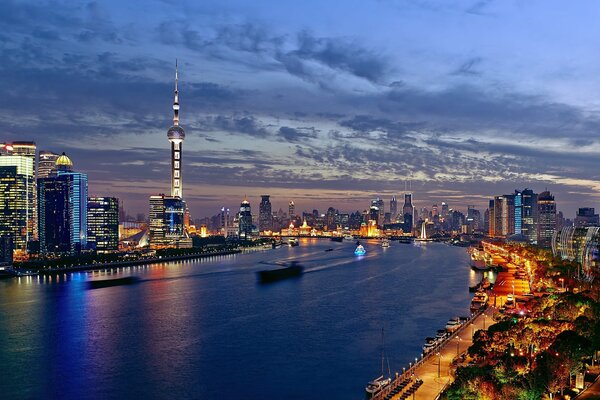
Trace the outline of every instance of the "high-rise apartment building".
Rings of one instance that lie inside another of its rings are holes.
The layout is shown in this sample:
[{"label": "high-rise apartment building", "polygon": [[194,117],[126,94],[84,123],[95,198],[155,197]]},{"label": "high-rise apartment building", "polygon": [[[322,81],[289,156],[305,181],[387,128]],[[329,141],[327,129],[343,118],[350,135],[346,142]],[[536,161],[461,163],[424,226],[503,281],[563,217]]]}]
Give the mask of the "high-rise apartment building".
[{"label": "high-rise apartment building", "polygon": [[89,197],[87,205],[88,221],[88,245],[90,249],[94,249],[99,253],[104,253],[118,250],[119,238],[119,203],[117,198],[111,197]]}]

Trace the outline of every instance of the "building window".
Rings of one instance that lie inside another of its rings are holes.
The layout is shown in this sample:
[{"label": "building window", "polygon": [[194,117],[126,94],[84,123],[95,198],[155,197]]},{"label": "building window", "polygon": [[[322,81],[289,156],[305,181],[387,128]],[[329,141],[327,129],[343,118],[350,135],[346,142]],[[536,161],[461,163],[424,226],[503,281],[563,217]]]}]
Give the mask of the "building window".
[{"label": "building window", "polygon": [[180,176],[180,172],[179,170],[175,170],[174,172],[174,176],[175,178],[179,178]]},{"label": "building window", "polygon": [[180,164],[179,161],[175,161],[174,164],[174,168],[178,169],[180,168]]},{"label": "building window", "polygon": [[177,160],[180,159],[180,152],[178,151],[177,150],[174,154],[174,158]]},{"label": "building window", "polygon": [[178,142],[174,142],[174,149],[176,150],[180,150],[180,143]]},{"label": "building window", "polygon": [[179,179],[175,179],[174,181],[174,185],[175,187],[179,187]]}]

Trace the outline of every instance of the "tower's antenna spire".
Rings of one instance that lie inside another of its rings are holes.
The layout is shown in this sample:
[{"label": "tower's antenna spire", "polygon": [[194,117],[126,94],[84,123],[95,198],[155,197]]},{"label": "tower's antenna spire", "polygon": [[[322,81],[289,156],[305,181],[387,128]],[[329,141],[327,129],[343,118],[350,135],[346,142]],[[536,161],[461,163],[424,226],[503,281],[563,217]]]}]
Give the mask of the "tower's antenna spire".
[{"label": "tower's antenna spire", "polygon": [[175,78],[175,82],[174,99],[173,108],[174,112],[173,123],[174,127],[179,125],[179,105],[178,78],[178,61],[176,58]]}]

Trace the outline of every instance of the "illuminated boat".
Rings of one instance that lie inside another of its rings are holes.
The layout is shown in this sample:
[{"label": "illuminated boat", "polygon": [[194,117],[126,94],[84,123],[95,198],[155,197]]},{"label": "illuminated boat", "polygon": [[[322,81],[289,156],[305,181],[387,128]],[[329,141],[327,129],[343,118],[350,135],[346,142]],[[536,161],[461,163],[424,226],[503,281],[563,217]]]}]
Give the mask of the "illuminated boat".
[{"label": "illuminated boat", "polygon": [[386,248],[390,247],[390,241],[386,238],[384,238],[381,243],[382,248]]},{"label": "illuminated boat", "polygon": [[355,255],[360,256],[365,255],[366,253],[366,251],[364,247],[360,244],[358,244],[354,252]]}]

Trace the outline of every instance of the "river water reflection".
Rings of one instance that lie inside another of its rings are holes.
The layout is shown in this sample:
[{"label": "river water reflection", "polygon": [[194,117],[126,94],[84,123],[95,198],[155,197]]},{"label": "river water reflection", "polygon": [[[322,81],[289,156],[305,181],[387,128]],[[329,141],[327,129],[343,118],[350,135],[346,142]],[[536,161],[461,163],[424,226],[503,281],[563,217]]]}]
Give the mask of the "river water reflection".
[{"label": "river water reflection", "polygon": [[[481,278],[469,269],[466,249],[431,243],[418,246],[393,242],[387,250],[374,241],[363,242],[368,254],[360,258],[353,255],[354,242],[337,243],[326,240],[302,239],[299,246],[197,260],[174,262],[109,271],[72,273],[54,277],[31,277],[0,281],[0,397],[10,398],[119,399],[123,398],[272,399],[362,399],[365,383],[380,373],[380,330],[385,329],[386,349],[392,371],[399,370],[419,355],[424,337],[434,334],[450,317],[468,314],[470,296],[467,289]],[[303,277],[265,285],[257,283],[256,271],[267,268],[265,263],[297,260],[307,268]],[[141,279],[137,284],[88,290],[86,280],[135,275]]]}]

